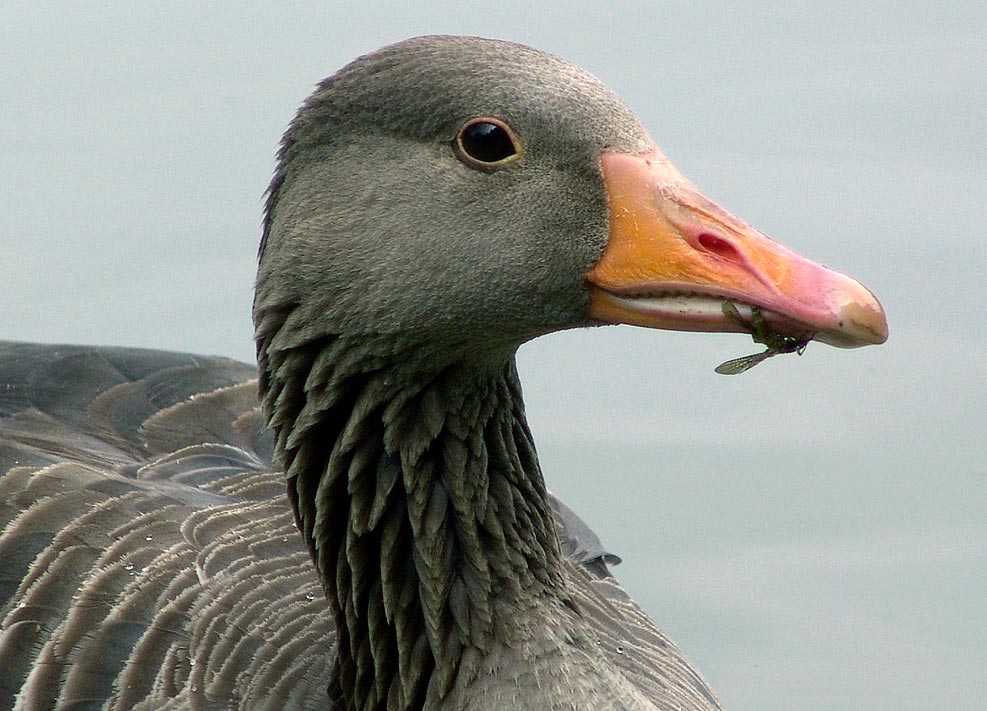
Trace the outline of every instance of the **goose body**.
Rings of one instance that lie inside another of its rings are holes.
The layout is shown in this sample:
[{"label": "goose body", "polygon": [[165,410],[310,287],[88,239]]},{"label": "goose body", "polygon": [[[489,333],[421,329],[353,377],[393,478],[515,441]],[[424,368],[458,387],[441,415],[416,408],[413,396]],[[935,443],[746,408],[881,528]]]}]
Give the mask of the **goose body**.
[{"label": "goose body", "polygon": [[360,58],[318,86],[286,132],[267,206],[254,308],[259,369],[224,359],[129,349],[2,344],[0,354],[0,708],[243,709],[719,709],[716,697],[681,653],[625,594],[607,567],[613,560],[579,518],[546,491],[525,417],[514,361],[517,346],[546,332],[609,322],[688,330],[744,330],[719,310],[723,300],[761,308],[771,329],[849,347],[885,339],[884,312],[863,286],[786,251],[705,199],[666,161],[632,113],[598,81],[561,59],[516,44],[473,38],[429,37],[409,40]]}]

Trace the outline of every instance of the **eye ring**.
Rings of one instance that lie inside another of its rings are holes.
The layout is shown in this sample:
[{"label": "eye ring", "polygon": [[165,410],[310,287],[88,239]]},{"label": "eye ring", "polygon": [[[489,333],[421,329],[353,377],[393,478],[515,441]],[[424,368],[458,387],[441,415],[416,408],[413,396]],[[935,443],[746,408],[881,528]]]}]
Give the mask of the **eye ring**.
[{"label": "eye ring", "polygon": [[456,134],[453,144],[457,157],[469,167],[486,172],[492,172],[520,159],[523,154],[520,142],[513,130],[502,120],[488,116],[472,117],[465,122]]}]

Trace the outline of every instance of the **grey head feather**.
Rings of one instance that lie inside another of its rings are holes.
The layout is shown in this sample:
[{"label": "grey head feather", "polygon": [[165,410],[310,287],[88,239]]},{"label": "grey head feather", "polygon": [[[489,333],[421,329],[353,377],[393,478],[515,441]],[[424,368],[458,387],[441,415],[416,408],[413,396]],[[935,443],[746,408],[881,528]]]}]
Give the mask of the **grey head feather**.
[{"label": "grey head feather", "polygon": [[[436,36],[407,40],[356,60],[322,83],[304,104],[285,135],[269,197],[256,300],[259,310],[286,304],[299,305],[287,328],[298,342],[328,333],[419,333],[431,341],[462,336],[513,345],[544,332],[583,324],[585,305],[584,274],[600,255],[607,236],[605,201],[599,165],[602,149],[640,151],[652,141],[628,108],[598,80],[564,60],[517,44],[474,38]],[[509,168],[486,174],[458,161],[450,144],[465,120],[478,116],[494,116],[508,123],[520,139],[525,157]]]}]

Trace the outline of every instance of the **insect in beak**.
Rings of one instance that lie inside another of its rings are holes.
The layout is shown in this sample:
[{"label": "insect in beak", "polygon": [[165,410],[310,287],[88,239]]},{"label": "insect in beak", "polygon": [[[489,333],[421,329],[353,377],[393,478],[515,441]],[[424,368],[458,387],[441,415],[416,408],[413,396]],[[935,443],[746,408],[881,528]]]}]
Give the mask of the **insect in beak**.
[{"label": "insect in beak", "polygon": [[773,331],[767,324],[758,306],[750,306],[751,314],[750,322],[746,321],[731,301],[724,301],[721,307],[723,313],[736,322],[752,335],[754,341],[768,346],[765,351],[726,361],[715,368],[716,373],[726,375],[734,375],[742,373],[769,358],[782,353],[796,353],[801,356],[814,334],[810,333],[800,337],[786,336]]}]

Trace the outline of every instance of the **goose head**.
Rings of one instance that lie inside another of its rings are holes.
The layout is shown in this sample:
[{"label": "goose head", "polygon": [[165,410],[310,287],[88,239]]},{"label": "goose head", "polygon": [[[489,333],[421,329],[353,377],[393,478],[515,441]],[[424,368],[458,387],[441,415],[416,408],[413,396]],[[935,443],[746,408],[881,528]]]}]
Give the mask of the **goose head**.
[{"label": "goose head", "polygon": [[[669,164],[634,114],[598,80],[557,57],[512,43],[473,38],[425,37],[402,42],[357,59],[318,86],[286,131],[268,200],[254,308],[261,395],[287,481],[288,495],[336,618],[338,656],[331,694],[349,707],[412,708],[601,708],[621,698],[620,708],[654,708],[597,645],[601,633],[579,610],[572,567],[560,551],[557,526],[524,416],[513,358],[519,344],[550,331],[607,323],[699,331],[741,331],[745,325],[725,314],[724,303],[757,308],[773,332],[851,347],[885,340],[886,326],[880,304],[862,285],[782,248],[705,198]],[[669,642],[652,649],[663,693],[680,708],[715,708],[712,693]],[[561,680],[558,688],[521,679],[529,670]]]},{"label": "goose head", "polygon": [[459,356],[465,351],[512,352],[521,342],[551,331],[605,322],[688,331],[739,331],[743,326],[722,313],[723,301],[758,307],[774,331],[848,347],[884,342],[888,330],[881,305],[862,284],[789,251],[707,199],[672,166],[628,107],[598,80],[563,59],[517,44],[474,38],[426,37],[401,42],[360,58],[320,84],[295,117],[283,141],[277,173],[270,191],[255,305],[257,313],[290,305],[292,313],[276,347],[284,348],[326,335],[391,336]]}]

